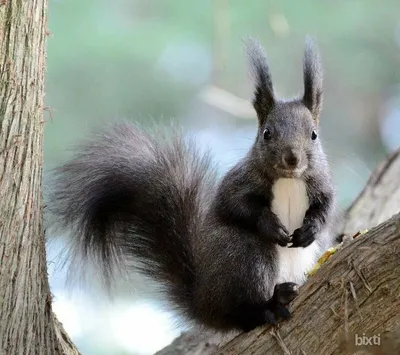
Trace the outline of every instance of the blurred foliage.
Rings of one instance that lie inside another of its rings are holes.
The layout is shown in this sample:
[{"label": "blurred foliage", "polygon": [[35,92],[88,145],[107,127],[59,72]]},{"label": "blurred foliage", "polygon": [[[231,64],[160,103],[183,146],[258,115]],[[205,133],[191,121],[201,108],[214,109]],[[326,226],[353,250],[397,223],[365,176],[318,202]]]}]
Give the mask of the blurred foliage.
[{"label": "blurred foliage", "polygon": [[301,90],[301,57],[305,33],[315,35],[320,45],[326,70],[326,103],[322,121],[327,143],[334,157],[353,155],[365,162],[368,171],[385,155],[380,139],[377,115],[387,89],[400,81],[398,68],[400,63],[399,43],[400,39],[399,2],[394,0],[381,2],[369,0],[349,1],[309,1],[207,0],[202,1],[100,0],[60,0],[50,2],[50,28],[52,35],[48,43],[47,103],[52,109],[55,123],[46,125],[46,164],[52,165],[64,156],[64,148],[87,133],[91,128],[122,117],[144,122],[150,118],[157,121],[175,119],[190,116],[196,94],[205,84],[216,83],[225,89],[245,98],[252,95],[242,50],[242,39],[249,34],[259,38],[267,50],[275,85],[281,95],[292,95]]}]

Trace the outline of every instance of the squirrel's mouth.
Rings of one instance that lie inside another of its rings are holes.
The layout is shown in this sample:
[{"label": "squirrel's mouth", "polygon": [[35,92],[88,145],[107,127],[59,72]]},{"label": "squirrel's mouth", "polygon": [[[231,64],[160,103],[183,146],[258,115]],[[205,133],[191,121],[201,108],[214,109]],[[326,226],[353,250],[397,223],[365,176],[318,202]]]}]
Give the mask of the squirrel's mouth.
[{"label": "squirrel's mouth", "polygon": [[291,169],[286,168],[276,165],[275,164],[274,168],[277,174],[283,177],[288,178],[300,178],[306,169],[307,167],[306,165],[298,167]]}]

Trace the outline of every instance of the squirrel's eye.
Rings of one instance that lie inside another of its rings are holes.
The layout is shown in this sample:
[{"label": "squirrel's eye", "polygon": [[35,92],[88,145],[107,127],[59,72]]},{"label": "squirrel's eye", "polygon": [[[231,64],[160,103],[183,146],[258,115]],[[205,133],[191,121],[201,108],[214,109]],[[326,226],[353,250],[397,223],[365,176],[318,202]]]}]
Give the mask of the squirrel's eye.
[{"label": "squirrel's eye", "polygon": [[266,128],[263,133],[264,140],[265,139],[269,139],[271,136],[271,131],[267,128]]},{"label": "squirrel's eye", "polygon": [[311,139],[314,140],[317,138],[317,134],[315,130],[312,131]]}]

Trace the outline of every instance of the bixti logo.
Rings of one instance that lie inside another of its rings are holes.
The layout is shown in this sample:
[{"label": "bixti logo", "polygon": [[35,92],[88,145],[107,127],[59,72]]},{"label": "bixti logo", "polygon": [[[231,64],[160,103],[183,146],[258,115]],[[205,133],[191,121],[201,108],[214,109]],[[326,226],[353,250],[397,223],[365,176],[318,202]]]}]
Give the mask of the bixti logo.
[{"label": "bixti logo", "polygon": [[361,334],[363,335],[355,334],[354,338],[354,342],[355,346],[380,346],[381,342],[380,335],[381,334],[367,335],[365,333]]}]

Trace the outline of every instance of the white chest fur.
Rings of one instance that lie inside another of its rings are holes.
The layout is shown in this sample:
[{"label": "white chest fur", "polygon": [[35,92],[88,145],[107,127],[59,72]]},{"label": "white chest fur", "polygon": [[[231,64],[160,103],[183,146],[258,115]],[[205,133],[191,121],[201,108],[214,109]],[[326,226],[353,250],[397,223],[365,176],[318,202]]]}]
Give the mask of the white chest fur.
[{"label": "white chest fur", "polygon": [[[309,206],[309,202],[305,184],[301,179],[295,179],[283,178],[276,181],[272,188],[273,195],[273,199],[271,207],[273,212],[278,216],[281,222],[287,229],[290,235],[298,228],[301,227],[305,214]],[[278,254],[278,273],[276,283],[289,282],[294,282],[301,285],[306,279],[305,273],[310,270],[316,261],[319,255],[319,248],[318,243],[314,242],[306,248],[290,248],[277,246]]]}]

